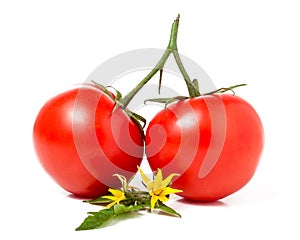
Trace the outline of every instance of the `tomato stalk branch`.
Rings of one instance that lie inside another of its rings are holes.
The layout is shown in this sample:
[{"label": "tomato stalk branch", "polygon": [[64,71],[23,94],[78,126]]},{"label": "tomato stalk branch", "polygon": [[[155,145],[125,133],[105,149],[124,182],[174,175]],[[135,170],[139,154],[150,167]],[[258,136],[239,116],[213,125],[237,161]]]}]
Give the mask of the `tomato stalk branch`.
[{"label": "tomato stalk branch", "polygon": [[147,82],[160,70],[162,69],[171,52],[169,49],[166,49],[163,55],[159,61],[156,65],[140,83],[123,98],[121,99],[120,100],[117,105],[122,108],[125,109],[128,105],[132,99]]},{"label": "tomato stalk branch", "polygon": [[184,67],[180,58],[177,47],[177,39],[180,15],[178,15],[178,16],[174,21],[172,25],[170,37],[168,45],[162,56],[156,65],[146,76],[140,83],[123,98],[119,100],[116,107],[120,107],[124,109],[125,109],[133,98],[139,91],[158,71],[162,71],[164,65],[171,54],[172,53],[179,68],[186,83],[190,97],[196,97],[201,95],[197,86],[194,85],[194,84],[189,77],[187,72]]},{"label": "tomato stalk branch", "polygon": [[185,81],[187,86],[190,98],[201,96],[200,92],[198,88],[191,80],[186,71],[180,58],[179,54],[177,50],[174,50],[173,53],[175,60],[178,66]]}]

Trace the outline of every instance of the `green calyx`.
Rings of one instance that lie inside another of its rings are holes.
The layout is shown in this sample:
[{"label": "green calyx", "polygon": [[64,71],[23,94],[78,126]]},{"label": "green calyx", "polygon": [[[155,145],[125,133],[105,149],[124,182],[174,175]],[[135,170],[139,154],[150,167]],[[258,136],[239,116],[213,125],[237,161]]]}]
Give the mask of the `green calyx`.
[{"label": "green calyx", "polygon": [[233,86],[220,88],[216,90],[203,94],[204,95],[209,95],[217,93],[224,93],[228,91],[231,91],[234,96],[235,94],[235,93],[233,89],[239,87],[248,85],[246,84],[237,84],[239,85],[235,85]]},{"label": "green calyx", "polygon": [[[109,86],[103,86],[103,85],[92,80],[92,83],[101,90],[116,103],[116,105],[113,111],[117,110],[116,109],[116,107],[120,99],[122,99],[122,95],[120,91],[119,91],[113,87]],[[145,135],[144,134],[143,130],[146,124],[146,119],[140,115],[134,112],[133,112],[126,108],[124,110],[131,119],[136,123],[143,135]],[[115,92],[115,97],[113,97],[111,93],[108,90],[108,88],[112,88]]]},{"label": "green calyx", "polygon": [[[189,97],[185,96],[174,96],[176,97],[166,98],[158,98],[148,99],[143,102],[146,104],[148,102],[162,103],[165,104],[165,108],[171,103],[176,102],[182,100],[189,99]],[[232,86],[220,88],[216,90],[202,94],[202,96],[205,96],[220,93],[224,93],[228,91],[231,91],[234,96],[235,94],[235,93],[233,89],[238,87],[245,86],[247,85],[245,84],[240,84]],[[195,84],[194,86],[196,86]]]}]

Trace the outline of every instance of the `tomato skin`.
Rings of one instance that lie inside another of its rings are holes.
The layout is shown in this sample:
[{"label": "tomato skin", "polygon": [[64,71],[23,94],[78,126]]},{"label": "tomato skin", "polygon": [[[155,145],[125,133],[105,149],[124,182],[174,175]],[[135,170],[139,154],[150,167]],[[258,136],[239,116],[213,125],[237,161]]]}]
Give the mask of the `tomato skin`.
[{"label": "tomato skin", "polygon": [[183,192],[178,194],[186,199],[200,201],[215,201],[225,197],[237,191],[247,184],[254,174],[258,165],[264,142],[264,135],[262,123],[258,115],[252,106],[240,97],[234,96],[227,94],[203,96],[181,101],[177,103],[169,105],[166,110],[161,111],[150,121],[146,134],[146,153],[151,169],[154,171],[160,168],[167,175],[173,172],[181,174],[173,182],[172,187],[183,190]]},{"label": "tomato skin", "polygon": [[141,162],[143,155],[143,136],[139,128],[128,116],[123,110],[119,108],[112,113],[115,105],[115,102],[98,88],[91,86],[85,86],[78,88],[72,89],[58,95],[46,102],[38,114],[33,127],[33,142],[36,153],[41,164],[47,173],[65,190],[77,196],[91,198],[106,194],[109,187],[116,187],[119,183],[118,179],[112,175],[118,173],[123,174],[128,177],[134,174]]}]

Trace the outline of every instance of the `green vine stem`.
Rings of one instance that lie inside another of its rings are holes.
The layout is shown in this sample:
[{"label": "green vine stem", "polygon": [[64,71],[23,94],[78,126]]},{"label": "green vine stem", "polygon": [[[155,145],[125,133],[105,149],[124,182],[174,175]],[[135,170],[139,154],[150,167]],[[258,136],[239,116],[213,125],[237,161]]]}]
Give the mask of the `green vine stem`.
[{"label": "green vine stem", "polygon": [[170,37],[168,45],[162,56],[156,65],[140,83],[123,98],[118,101],[117,107],[121,107],[121,108],[125,109],[133,98],[146,83],[159,71],[162,71],[164,65],[171,54],[172,53],[178,66],[185,81],[187,86],[190,97],[196,97],[201,95],[199,90],[197,86],[192,82],[185,69],[180,58],[177,47],[177,37],[178,31],[180,14],[178,16],[174,21],[172,25]]},{"label": "green vine stem", "polygon": [[140,83],[123,98],[121,99],[120,100],[117,105],[122,108],[125,109],[128,105],[132,99],[147,82],[161,69],[163,68],[164,64],[168,58],[171,52],[169,49],[166,49],[163,55],[157,64]]},{"label": "green vine stem", "polygon": [[189,77],[186,71],[180,58],[179,54],[177,50],[174,50],[173,53],[175,60],[181,72],[182,76],[183,76],[187,86],[190,98],[201,96],[200,92],[197,85],[194,85],[194,84]]}]

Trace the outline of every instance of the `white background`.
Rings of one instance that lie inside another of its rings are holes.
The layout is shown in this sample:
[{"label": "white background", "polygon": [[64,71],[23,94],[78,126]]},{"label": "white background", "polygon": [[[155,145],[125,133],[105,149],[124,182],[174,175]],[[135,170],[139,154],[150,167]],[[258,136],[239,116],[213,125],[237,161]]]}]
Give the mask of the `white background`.
[{"label": "white background", "polygon": [[[299,226],[299,139],[299,89],[297,84],[300,79],[300,7],[296,1],[289,0],[279,1],[254,0],[250,1],[231,0],[227,1],[129,1],[17,1],[0,1],[0,72],[1,86],[0,101],[1,121],[0,127],[1,159],[0,176],[1,192],[0,203],[1,239],[29,238],[34,239],[131,239],[136,236],[163,239],[186,237],[187,232],[194,239],[283,239],[300,239]],[[168,203],[183,215],[182,219],[152,214],[147,214],[135,219],[131,219],[103,229],[81,232],[73,231],[94,207],[71,197],[54,183],[41,167],[35,155],[32,143],[32,127],[37,113],[46,100],[75,84],[84,82],[86,78],[99,64],[120,53],[139,48],[164,48],[167,44],[171,23],[180,12],[181,18],[178,41],[179,51],[197,62],[209,75],[218,88],[246,82],[248,86],[237,90],[237,94],[252,104],[260,115],[265,129],[265,147],[259,167],[253,179],[240,191],[218,202],[210,204],[185,204],[175,198]]]}]

